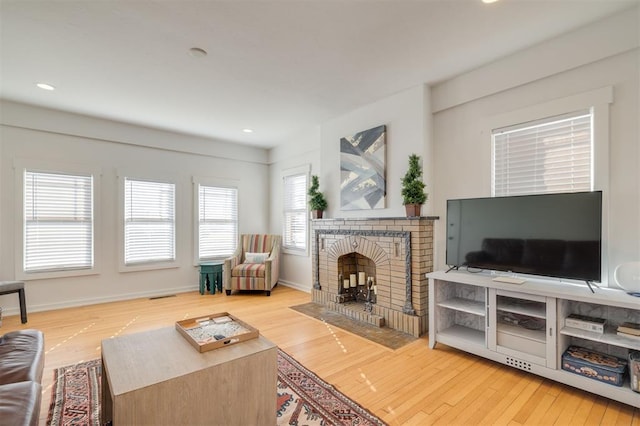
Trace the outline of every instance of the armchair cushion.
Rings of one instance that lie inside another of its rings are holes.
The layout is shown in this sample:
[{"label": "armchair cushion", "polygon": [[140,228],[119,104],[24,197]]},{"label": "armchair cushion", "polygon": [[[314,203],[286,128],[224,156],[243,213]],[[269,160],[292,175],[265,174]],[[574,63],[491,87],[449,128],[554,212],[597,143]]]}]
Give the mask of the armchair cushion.
[{"label": "armchair cushion", "polygon": [[242,263],[231,270],[232,277],[243,277],[264,278],[265,274],[265,266],[264,262],[262,263]]},{"label": "armchair cushion", "polygon": [[246,253],[245,254],[245,258],[244,263],[248,263],[252,264],[255,263],[265,263],[270,254],[271,253],[265,252],[267,253],[254,253],[248,252]]}]

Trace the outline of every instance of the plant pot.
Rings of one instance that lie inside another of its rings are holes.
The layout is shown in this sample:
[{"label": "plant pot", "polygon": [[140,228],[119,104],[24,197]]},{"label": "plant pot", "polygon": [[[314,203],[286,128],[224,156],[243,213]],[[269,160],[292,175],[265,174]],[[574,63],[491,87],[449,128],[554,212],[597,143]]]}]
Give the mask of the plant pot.
[{"label": "plant pot", "polygon": [[406,216],[409,217],[419,217],[421,213],[421,204],[406,204],[405,206],[406,212]]},{"label": "plant pot", "polygon": [[322,219],[323,215],[323,210],[312,210],[312,218],[315,219]]}]

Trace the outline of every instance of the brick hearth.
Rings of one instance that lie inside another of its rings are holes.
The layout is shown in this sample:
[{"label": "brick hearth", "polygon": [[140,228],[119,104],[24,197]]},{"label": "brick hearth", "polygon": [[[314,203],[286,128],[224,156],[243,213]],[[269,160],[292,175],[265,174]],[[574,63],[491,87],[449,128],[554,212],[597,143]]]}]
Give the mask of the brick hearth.
[{"label": "brick hearth", "polygon": [[[380,326],[386,326],[418,337],[428,331],[428,281],[424,275],[433,270],[433,222],[437,217],[412,218],[321,219],[312,221],[312,245],[314,288],[312,292],[312,300],[346,316]],[[366,312],[361,303],[339,303],[340,273],[344,280],[357,271],[365,271],[367,277],[374,276],[377,289],[377,301],[370,312]]]}]

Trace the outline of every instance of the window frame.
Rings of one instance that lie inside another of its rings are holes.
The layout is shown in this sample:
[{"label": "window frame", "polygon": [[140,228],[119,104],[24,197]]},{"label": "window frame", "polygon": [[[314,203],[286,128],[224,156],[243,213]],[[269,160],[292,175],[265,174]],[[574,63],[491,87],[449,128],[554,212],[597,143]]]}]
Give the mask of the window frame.
[{"label": "window frame", "polygon": [[[505,128],[522,123],[532,122],[549,117],[560,116],[570,112],[591,109],[593,116],[593,127],[592,131],[593,145],[593,189],[607,191],[609,184],[608,180],[609,172],[609,104],[613,103],[613,88],[609,86],[602,88],[554,100],[490,117],[485,123],[483,132],[488,140],[488,156],[491,167],[489,173],[491,174],[494,168],[492,152],[492,131],[496,129]],[[490,176],[488,194],[493,186],[493,176]]]},{"label": "window frame", "polygon": [[612,85],[557,99],[490,117],[484,123],[482,133],[485,137],[487,153],[490,165],[487,194],[492,194],[493,180],[492,172],[494,168],[493,159],[492,133],[494,129],[504,128],[521,123],[532,122],[548,117],[559,116],[569,112],[590,109],[593,115],[592,122],[592,136],[593,140],[592,155],[592,172],[593,190],[599,190],[603,191],[602,208],[602,261],[601,270],[604,283],[609,275],[608,266],[608,238],[609,204],[609,145],[610,126],[609,107],[614,101],[614,93]]},{"label": "window frame", "polygon": [[[497,166],[496,158],[498,139],[509,138],[515,134],[516,139],[522,141],[524,136],[518,132],[530,133],[526,136],[527,145],[521,145],[515,148],[515,152],[522,151],[522,147],[535,148],[536,155],[528,154],[529,160],[534,160],[533,165],[540,166],[537,156],[538,151],[546,154],[553,153],[555,149],[545,149],[538,136],[539,131],[544,133],[551,126],[558,128],[558,123],[567,122],[575,122],[588,117],[589,139],[588,151],[589,159],[589,172],[588,188],[578,188],[571,191],[594,191],[594,165],[595,161],[594,152],[595,142],[593,132],[593,125],[594,115],[593,108],[580,110],[568,112],[564,114],[546,117],[532,122],[521,123],[507,127],[492,129],[491,142],[491,197],[545,194],[561,192],[566,192],[570,190],[558,190],[553,187],[545,191],[534,190],[530,191],[519,191],[515,176],[508,175],[514,179],[514,184],[510,183],[511,179],[502,180],[499,186],[496,182],[497,176],[496,172]],[[554,184],[565,179],[554,179],[550,176],[532,171],[526,175],[528,184],[533,185],[533,189],[538,189],[538,177],[549,177],[545,179],[545,183]],[[511,162],[518,163],[516,158],[523,159],[521,154],[515,158],[511,156],[503,155],[512,161],[501,162],[502,167],[506,164],[516,166]],[[508,142],[500,142],[501,152],[509,147]],[[572,154],[576,152],[573,147],[581,148],[579,142],[572,146]],[[531,129],[535,130],[536,136],[530,136]],[[558,168],[553,168],[552,171],[558,172]],[[567,157],[565,149],[562,156]],[[509,188],[511,191],[506,191],[502,188]],[[501,173],[502,177],[508,173]],[[526,165],[532,165],[529,161]],[[572,171],[577,170],[572,167]]]},{"label": "window frame", "polygon": [[200,224],[199,211],[200,213],[199,192],[199,186],[226,188],[231,188],[236,190],[236,234],[235,236],[236,250],[238,246],[240,231],[239,232],[240,222],[239,218],[240,214],[240,196],[239,181],[227,179],[220,179],[208,177],[201,177],[195,176],[192,178],[193,194],[193,262],[194,266],[199,266],[200,263],[210,261],[223,260],[228,257],[230,257],[233,253],[228,256],[218,257],[213,257],[201,259],[199,254],[200,248],[200,234],[199,232]]},{"label": "window frame", "polygon": [[[181,212],[179,206],[181,205],[180,194],[180,186],[176,178],[162,174],[156,174],[152,173],[142,174],[140,172],[132,173],[128,173],[125,171],[118,171],[117,175],[118,188],[118,272],[130,272],[174,268],[180,267],[179,263],[181,255],[180,244],[180,222]],[[127,179],[141,181],[174,184],[174,259],[142,262],[131,264],[127,264],[125,258],[125,183]]]},{"label": "window frame", "polygon": [[[308,194],[307,194],[310,183],[310,176],[311,168],[309,164],[301,166],[283,170],[281,175],[282,203],[282,210],[281,214],[282,222],[282,232],[283,238],[282,249],[283,253],[301,256],[309,256],[310,236]],[[305,248],[296,248],[286,245],[286,235],[285,228],[286,222],[285,218],[287,213],[285,209],[285,180],[287,177],[305,175],[306,181],[304,198],[305,196],[305,209],[304,213],[305,221]]]},{"label": "window frame", "polygon": [[[22,159],[16,159],[13,163],[16,200],[14,212],[14,223],[16,231],[14,241],[14,250],[15,256],[14,271],[16,279],[23,281],[93,275],[101,273],[101,260],[102,256],[101,247],[102,236],[101,231],[101,170],[98,166]],[[25,181],[25,174],[27,170],[31,172],[42,173],[61,174],[92,177],[92,236],[93,266],[88,268],[73,268],[56,270],[24,271],[25,217],[24,211],[25,195],[24,189]]]}]

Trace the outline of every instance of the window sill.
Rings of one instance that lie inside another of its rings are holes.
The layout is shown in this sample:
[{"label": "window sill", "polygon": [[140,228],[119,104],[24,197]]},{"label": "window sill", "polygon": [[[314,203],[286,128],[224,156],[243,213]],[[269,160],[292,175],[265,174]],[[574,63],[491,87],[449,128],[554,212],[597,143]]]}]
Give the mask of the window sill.
[{"label": "window sill", "polygon": [[309,253],[308,250],[302,249],[293,249],[283,248],[282,251],[283,254],[291,255],[308,257]]},{"label": "window sill", "polygon": [[169,262],[154,262],[140,263],[128,265],[122,264],[119,267],[119,272],[131,272],[146,271],[176,268],[180,266],[177,261],[173,261]]},{"label": "window sill", "polygon": [[80,276],[99,275],[100,273],[99,268],[93,267],[95,268],[81,269],[60,270],[54,271],[36,271],[30,272],[20,271],[16,271],[16,280],[21,281],[28,281],[48,279],[63,278]]}]

